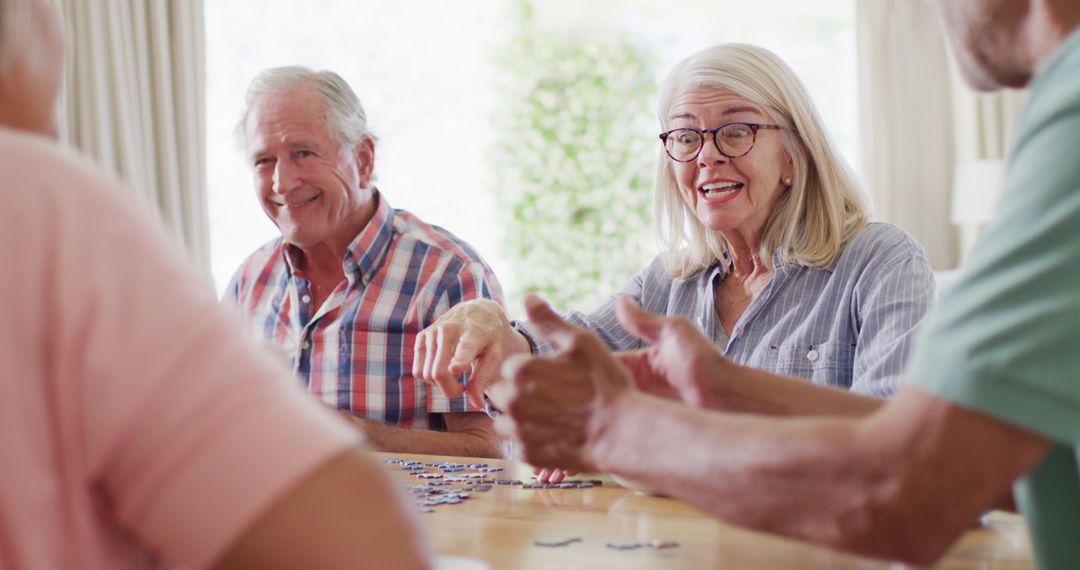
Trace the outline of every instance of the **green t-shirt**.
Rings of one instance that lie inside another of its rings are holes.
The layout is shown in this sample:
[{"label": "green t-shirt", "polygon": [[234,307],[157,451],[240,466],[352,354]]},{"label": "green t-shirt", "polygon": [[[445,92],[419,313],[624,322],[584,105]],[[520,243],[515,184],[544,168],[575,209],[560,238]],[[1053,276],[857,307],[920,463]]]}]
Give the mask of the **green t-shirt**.
[{"label": "green t-shirt", "polygon": [[1031,529],[1041,567],[1080,567],[1080,476],[1075,453],[1080,442],[1080,31],[1074,31],[1048,66],[1032,81],[1030,101],[1021,122],[997,214],[973,250],[956,286],[942,295],[919,335],[907,375],[913,384],[964,407],[980,410],[1059,442],[1051,456],[1016,487],[1017,496]]}]

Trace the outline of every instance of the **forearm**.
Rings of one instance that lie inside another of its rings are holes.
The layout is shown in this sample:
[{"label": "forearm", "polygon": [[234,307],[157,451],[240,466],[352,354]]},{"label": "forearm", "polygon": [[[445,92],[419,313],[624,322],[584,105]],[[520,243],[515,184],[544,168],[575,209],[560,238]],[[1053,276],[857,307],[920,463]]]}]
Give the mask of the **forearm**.
[{"label": "forearm", "polygon": [[472,457],[502,458],[506,456],[503,440],[491,430],[474,430],[455,432],[446,432],[405,428],[355,416],[347,415],[350,420],[362,430],[371,446],[381,451],[407,453]]},{"label": "forearm", "polygon": [[714,414],[654,398],[637,397],[627,400],[606,430],[612,435],[602,437],[593,457],[599,469],[617,473],[689,502],[715,516],[736,525],[837,547],[856,530],[846,526],[858,520],[867,504],[879,499],[887,488],[885,475],[871,457],[859,457],[855,423],[844,419],[796,419],[781,421],[743,415]]},{"label": "forearm", "polygon": [[709,371],[702,386],[704,407],[712,410],[778,416],[834,416],[859,417],[867,415],[879,409],[885,401],[854,393],[844,389],[816,385],[804,380],[733,364],[729,362],[721,372]]},{"label": "forearm", "polygon": [[1035,466],[1048,447],[1044,440],[993,418],[955,406],[916,390],[907,390],[876,413],[860,419],[826,417],[782,419],[712,413],[637,394],[619,401],[593,439],[589,458],[598,468],[624,475],[689,502],[733,524],[796,538],[860,554],[927,564],[935,560],[983,512],[1000,500],[1016,478]]}]

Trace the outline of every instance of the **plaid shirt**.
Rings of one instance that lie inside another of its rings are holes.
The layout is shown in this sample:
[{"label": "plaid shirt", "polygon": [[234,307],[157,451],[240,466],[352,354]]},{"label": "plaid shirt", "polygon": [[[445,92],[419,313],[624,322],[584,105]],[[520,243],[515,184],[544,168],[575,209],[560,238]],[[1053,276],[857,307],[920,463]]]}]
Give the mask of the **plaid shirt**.
[{"label": "plaid shirt", "polygon": [[382,195],[377,193],[378,207],[372,219],[352,242],[342,263],[346,280],[333,291],[320,308],[311,306],[310,282],[296,267],[299,251],[279,238],[258,249],[243,263],[227,289],[226,298],[241,308],[244,330],[284,352],[310,393],[325,403],[352,414],[402,426],[418,428],[440,427],[432,423],[431,413],[483,411],[468,404],[464,397],[449,399],[439,390],[413,378],[411,371],[415,336],[453,305],[474,298],[490,298],[503,303],[501,289],[492,271],[472,248],[442,228],[426,224],[407,211],[392,209]]}]

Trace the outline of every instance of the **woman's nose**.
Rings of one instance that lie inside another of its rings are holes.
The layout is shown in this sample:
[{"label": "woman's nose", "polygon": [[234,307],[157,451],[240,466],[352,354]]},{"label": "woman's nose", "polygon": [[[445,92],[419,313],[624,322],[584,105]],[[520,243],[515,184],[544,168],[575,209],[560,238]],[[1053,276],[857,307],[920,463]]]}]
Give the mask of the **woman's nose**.
[{"label": "woman's nose", "polygon": [[710,133],[705,135],[702,148],[698,155],[698,161],[701,166],[709,166],[722,163],[728,160],[728,157],[721,153],[716,142],[716,133]]}]

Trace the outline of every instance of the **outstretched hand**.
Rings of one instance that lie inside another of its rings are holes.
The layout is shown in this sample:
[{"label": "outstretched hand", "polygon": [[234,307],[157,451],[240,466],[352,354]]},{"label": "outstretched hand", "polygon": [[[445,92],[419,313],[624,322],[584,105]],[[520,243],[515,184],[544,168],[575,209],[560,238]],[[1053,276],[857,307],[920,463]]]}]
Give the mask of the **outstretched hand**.
[{"label": "outstretched hand", "polygon": [[467,391],[458,379],[466,370],[470,370],[468,396],[471,404],[482,407],[484,392],[499,379],[499,368],[503,361],[505,349],[503,341],[516,334],[510,326],[509,321],[498,303],[487,299],[477,299],[455,305],[415,338],[412,373],[415,378],[436,385],[450,398],[458,397]]}]

